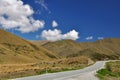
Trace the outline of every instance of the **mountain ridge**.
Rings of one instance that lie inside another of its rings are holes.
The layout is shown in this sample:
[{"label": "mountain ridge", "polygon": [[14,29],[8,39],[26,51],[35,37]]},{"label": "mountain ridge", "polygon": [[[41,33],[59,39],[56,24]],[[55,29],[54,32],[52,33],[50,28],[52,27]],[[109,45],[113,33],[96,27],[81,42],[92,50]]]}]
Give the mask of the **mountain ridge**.
[{"label": "mountain ridge", "polygon": [[[41,46],[51,51],[61,57],[71,57],[82,56],[86,56],[91,58],[95,60],[113,59],[120,59],[120,38],[107,38],[105,39],[100,40],[93,42],[76,42],[72,40],[64,40],[53,42],[45,42],[47,43],[40,45],[39,43],[39,46]],[[34,42],[37,46],[38,44],[38,43],[36,44],[33,40],[33,44]]]}]

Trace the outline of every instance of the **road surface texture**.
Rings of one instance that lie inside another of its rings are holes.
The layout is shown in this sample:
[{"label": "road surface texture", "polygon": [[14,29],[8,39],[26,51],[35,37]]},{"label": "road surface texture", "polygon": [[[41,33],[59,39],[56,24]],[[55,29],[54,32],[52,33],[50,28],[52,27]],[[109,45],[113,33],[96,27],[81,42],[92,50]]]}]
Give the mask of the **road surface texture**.
[{"label": "road surface texture", "polygon": [[27,77],[12,79],[13,80],[99,80],[96,76],[95,78],[96,71],[104,67],[106,61],[99,61],[94,64],[90,66],[83,69],[70,71],[62,72],[55,73],[51,73],[40,75]]}]

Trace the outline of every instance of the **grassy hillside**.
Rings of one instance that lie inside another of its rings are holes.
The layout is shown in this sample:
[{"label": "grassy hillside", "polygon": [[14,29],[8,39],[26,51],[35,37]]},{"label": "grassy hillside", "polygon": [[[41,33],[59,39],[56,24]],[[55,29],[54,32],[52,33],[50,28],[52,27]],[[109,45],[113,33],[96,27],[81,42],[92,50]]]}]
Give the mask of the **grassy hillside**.
[{"label": "grassy hillside", "polygon": [[71,40],[63,40],[61,41],[53,42],[49,42],[43,45],[42,46],[49,50],[53,51],[55,53],[59,56],[63,57],[74,54],[80,50],[81,50],[81,49],[80,45],[76,42]]},{"label": "grassy hillside", "polygon": [[54,55],[49,51],[39,46],[39,47],[35,45],[30,42],[23,39],[17,36],[5,31],[0,29],[0,63],[31,63],[36,61],[47,60],[53,59],[57,57]]},{"label": "grassy hillside", "polygon": [[47,67],[47,72],[50,73],[63,71],[74,70],[83,68],[89,66],[91,64],[93,64],[93,62],[89,59],[86,57],[82,56],[80,57],[66,58],[53,60],[49,61],[44,61],[31,63],[15,64],[0,64],[0,70],[1,68],[0,73],[0,80],[4,80],[12,78],[21,77],[25,76],[38,75],[46,73],[46,69]]},{"label": "grassy hillside", "polygon": [[120,39],[118,38],[108,38],[110,39],[99,40],[95,42],[84,42],[80,43],[70,40],[65,40],[54,42],[47,42],[44,44],[39,44],[37,42],[37,46],[38,45],[40,46],[40,45],[56,54],[61,57],[73,57],[82,56],[86,56],[92,58],[94,60],[98,60],[113,59],[120,59]]}]

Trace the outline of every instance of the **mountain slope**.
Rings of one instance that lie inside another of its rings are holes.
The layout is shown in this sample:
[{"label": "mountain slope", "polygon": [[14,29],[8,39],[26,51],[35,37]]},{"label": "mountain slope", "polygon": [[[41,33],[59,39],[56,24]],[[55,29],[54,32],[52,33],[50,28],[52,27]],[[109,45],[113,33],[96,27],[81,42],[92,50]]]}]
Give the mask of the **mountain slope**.
[{"label": "mountain slope", "polygon": [[110,59],[119,59],[120,57],[120,39],[118,38],[108,38],[110,39],[99,40],[95,42],[84,42],[80,43],[70,40],[65,40],[54,42],[48,42],[44,44],[40,45],[47,49],[51,51],[61,57],[73,57],[82,56],[86,56],[91,58],[95,60],[99,60]]},{"label": "mountain slope", "polygon": [[54,55],[49,51],[39,46],[39,47],[33,44],[32,43],[21,38],[8,32],[1,29],[0,30],[0,63],[20,63],[31,62],[31,63],[36,61],[45,60],[50,60],[52,58],[56,58],[56,56]]}]

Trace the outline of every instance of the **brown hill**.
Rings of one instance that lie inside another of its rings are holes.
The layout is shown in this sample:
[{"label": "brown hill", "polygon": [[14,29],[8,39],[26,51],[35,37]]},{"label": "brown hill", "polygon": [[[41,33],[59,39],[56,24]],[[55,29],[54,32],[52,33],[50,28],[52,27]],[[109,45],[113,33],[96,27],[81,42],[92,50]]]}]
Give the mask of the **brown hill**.
[{"label": "brown hill", "polygon": [[37,40],[29,40],[30,42],[35,44],[36,45],[41,46],[50,42],[52,41],[42,40],[38,41],[40,40],[36,41]]},{"label": "brown hill", "polygon": [[120,38],[108,38],[110,39],[99,40],[95,42],[84,42],[80,43],[70,40],[65,40],[54,42],[48,42],[44,44],[40,45],[47,49],[51,51],[61,57],[73,57],[82,56],[86,56],[92,58],[93,60],[97,60],[112,59],[120,59]]},{"label": "brown hill", "polygon": [[24,63],[28,62],[30,63],[42,60],[50,60],[52,58],[56,58],[56,56],[54,55],[49,51],[39,46],[39,47],[33,44],[32,43],[21,38],[6,31],[0,29],[0,63]]}]

